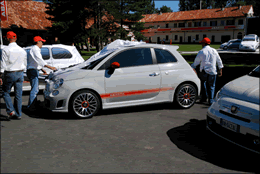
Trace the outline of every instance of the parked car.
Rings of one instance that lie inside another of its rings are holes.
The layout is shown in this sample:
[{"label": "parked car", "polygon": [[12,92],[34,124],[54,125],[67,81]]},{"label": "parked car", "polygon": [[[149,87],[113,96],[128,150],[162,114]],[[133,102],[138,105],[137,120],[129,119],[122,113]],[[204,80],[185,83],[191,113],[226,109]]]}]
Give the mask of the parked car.
[{"label": "parked car", "polygon": [[[82,56],[80,55],[75,46],[71,46],[60,44],[55,44],[51,45],[43,45],[41,49],[41,53],[43,58],[46,62],[48,64],[57,68],[58,69],[76,65],[81,63],[85,61],[84,60]],[[42,90],[45,88],[45,81],[44,81],[47,76],[43,75],[42,71],[39,71],[39,89]],[[24,76],[23,91],[30,91],[31,87],[26,74],[26,71],[24,71]],[[30,56],[29,53],[31,49],[32,45],[24,48],[27,53],[27,56]],[[43,68],[48,74],[52,71],[51,70],[47,68]],[[0,95],[2,94],[1,87],[2,87],[0,84]],[[14,89],[14,88],[10,89],[13,93]],[[1,48],[3,48],[2,46],[1,44]]]},{"label": "parked car", "polygon": [[256,51],[258,49],[259,45],[259,37],[257,35],[251,34],[250,35],[246,35],[243,39],[241,43],[240,42],[239,50],[250,51]]},{"label": "parked car", "polygon": [[163,102],[173,102],[180,107],[186,109],[193,106],[200,91],[200,82],[195,71],[193,69],[177,51],[178,46],[170,46],[154,44],[147,44],[144,42],[139,42],[123,41],[118,39],[108,45],[98,53],[94,55],[88,60],[81,64],[73,67],[60,70],[49,75],[46,80],[46,87],[44,92],[45,106],[50,110],[58,112],[69,112],[75,116],[83,118],[92,117],[101,109],[116,108],[130,106],[137,106],[145,104],[151,104]]},{"label": "parked car", "polygon": [[260,154],[259,148],[260,149],[259,121],[260,107],[259,109],[260,101],[259,94],[260,66],[257,66],[253,71],[248,74],[234,80],[225,85],[217,94],[215,100],[207,112],[207,129],[226,140],[244,148]]},{"label": "parked car", "polygon": [[224,43],[220,45],[220,48],[225,50],[230,49],[239,49],[239,46],[241,42],[241,39],[231,39],[233,40],[229,40],[229,41]]}]

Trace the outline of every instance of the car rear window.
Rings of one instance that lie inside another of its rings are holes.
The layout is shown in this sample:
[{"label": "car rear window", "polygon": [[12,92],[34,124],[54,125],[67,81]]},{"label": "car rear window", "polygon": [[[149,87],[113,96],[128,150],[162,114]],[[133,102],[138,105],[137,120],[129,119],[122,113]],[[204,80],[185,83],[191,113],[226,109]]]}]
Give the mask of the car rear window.
[{"label": "car rear window", "polygon": [[72,54],[67,49],[54,47],[53,49],[52,47],[52,54],[54,59],[67,59],[72,58]]},{"label": "car rear window", "polygon": [[156,56],[157,60],[157,63],[164,63],[177,62],[177,60],[169,51],[160,49],[154,49],[155,51]]}]

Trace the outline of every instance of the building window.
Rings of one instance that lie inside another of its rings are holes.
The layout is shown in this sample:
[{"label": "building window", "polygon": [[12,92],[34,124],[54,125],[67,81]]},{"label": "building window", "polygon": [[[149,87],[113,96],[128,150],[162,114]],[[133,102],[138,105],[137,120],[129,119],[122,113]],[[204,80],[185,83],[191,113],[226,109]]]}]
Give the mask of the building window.
[{"label": "building window", "polygon": [[177,28],[177,23],[174,23],[174,28]]},{"label": "building window", "polygon": [[242,33],[240,31],[237,36],[237,39],[242,39]]},{"label": "building window", "polygon": [[217,26],[217,21],[210,21],[210,26]]},{"label": "building window", "polygon": [[190,21],[188,24],[188,27],[192,27],[192,23]]},{"label": "building window", "polygon": [[169,24],[166,24],[166,28],[170,27],[169,26]]},{"label": "building window", "polygon": [[201,26],[201,22],[194,22],[194,27],[198,27]]},{"label": "building window", "polygon": [[199,40],[199,35],[196,35],[196,40]]},{"label": "building window", "polygon": [[225,25],[225,21],[223,20],[222,19],[220,25],[223,26]]},{"label": "building window", "polygon": [[179,29],[181,27],[185,27],[185,23],[179,23]]},{"label": "building window", "polygon": [[203,26],[207,26],[207,22],[203,22]]},{"label": "building window", "polygon": [[227,20],[227,24],[225,25],[234,25],[235,24],[235,20]]},{"label": "building window", "polygon": [[175,35],[175,40],[178,40],[178,35]]},{"label": "building window", "polygon": [[166,36],[166,40],[170,39],[169,38],[167,34]]},{"label": "building window", "polygon": [[243,19],[239,19],[238,21],[238,25],[243,25]]}]

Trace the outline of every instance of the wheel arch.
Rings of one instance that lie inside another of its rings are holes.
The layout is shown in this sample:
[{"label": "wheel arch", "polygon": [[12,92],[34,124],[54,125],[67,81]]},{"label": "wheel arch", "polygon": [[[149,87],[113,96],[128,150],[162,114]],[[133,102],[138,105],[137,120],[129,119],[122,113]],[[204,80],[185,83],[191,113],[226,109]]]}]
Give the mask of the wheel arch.
[{"label": "wheel arch", "polygon": [[70,104],[73,96],[74,96],[74,94],[80,91],[87,90],[94,92],[98,97],[100,101],[100,109],[104,108],[101,106],[103,106],[102,101],[102,100],[99,93],[97,91],[90,88],[81,88],[83,89],[79,89],[73,92],[70,96],[68,104]]},{"label": "wheel arch", "polygon": [[195,85],[197,84],[191,81],[185,81],[181,83],[176,87],[173,98],[173,102],[176,94],[177,89],[182,85],[185,84],[189,84],[194,85],[197,91],[197,97],[199,95],[198,92],[199,94],[198,87],[199,86]]}]

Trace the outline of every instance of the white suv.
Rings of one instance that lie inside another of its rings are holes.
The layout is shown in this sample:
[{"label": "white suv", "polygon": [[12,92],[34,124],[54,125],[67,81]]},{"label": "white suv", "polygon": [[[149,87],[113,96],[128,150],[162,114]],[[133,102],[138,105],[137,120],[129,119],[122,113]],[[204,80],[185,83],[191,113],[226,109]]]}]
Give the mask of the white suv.
[{"label": "white suv", "polygon": [[177,52],[178,46],[170,46],[117,40],[106,46],[101,52],[93,56],[85,62],[79,65],[61,70],[50,74],[46,80],[46,87],[44,92],[45,106],[52,111],[65,112],[70,112],[76,116],[84,118],[94,116],[101,108],[105,109],[156,103],[163,102],[174,102],[182,108],[189,108],[193,106],[200,91],[200,81],[196,73],[180,54]]},{"label": "white suv", "polygon": [[259,45],[259,38],[258,36],[254,34],[252,34],[248,35],[244,36],[244,37],[239,46],[239,50],[250,51],[256,51],[258,49]]}]

